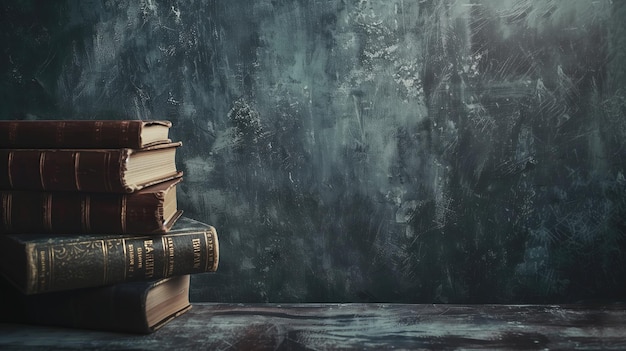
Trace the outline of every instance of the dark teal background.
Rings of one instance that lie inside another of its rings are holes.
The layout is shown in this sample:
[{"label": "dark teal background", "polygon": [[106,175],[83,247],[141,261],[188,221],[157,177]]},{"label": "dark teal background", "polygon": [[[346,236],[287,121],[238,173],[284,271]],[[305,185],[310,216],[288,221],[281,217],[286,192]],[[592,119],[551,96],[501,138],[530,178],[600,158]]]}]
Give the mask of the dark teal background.
[{"label": "dark teal background", "polygon": [[623,299],[626,294],[626,78],[625,1],[474,0],[470,1],[350,0],[108,1],[3,1],[0,7],[1,73],[0,118],[5,119],[171,119],[173,139],[184,141],[177,162],[185,174],[178,200],[186,215],[218,227],[222,252],[219,273],[193,276],[193,301],[276,302],[458,302],[469,303],[568,302]]}]

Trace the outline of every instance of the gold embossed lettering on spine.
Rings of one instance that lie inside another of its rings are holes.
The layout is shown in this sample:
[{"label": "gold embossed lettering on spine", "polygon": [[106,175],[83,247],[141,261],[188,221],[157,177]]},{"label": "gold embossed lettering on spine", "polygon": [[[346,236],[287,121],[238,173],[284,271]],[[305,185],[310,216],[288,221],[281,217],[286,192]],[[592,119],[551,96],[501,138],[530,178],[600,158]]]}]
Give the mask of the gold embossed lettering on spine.
[{"label": "gold embossed lettering on spine", "polygon": [[[141,281],[182,275],[216,271],[219,259],[219,246],[216,229],[211,226],[184,217],[179,219],[174,227],[168,234],[139,236],[125,235],[90,235],[68,236],[4,235],[0,236],[0,245],[5,244],[25,253],[4,262],[2,269],[13,282],[27,294],[31,294],[113,284],[132,281]],[[18,271],[18,267],[27,267],[24,272]]]}]

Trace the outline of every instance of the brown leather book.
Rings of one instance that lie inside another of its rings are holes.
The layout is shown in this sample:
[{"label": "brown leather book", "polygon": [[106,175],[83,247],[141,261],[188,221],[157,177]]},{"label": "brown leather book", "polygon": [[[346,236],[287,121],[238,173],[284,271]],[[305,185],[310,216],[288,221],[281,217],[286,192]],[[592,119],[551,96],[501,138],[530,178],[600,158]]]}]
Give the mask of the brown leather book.
[{"label": "brown leather book", "polygon": [[167,232],[182,212],[177,209],[176,186],[183,178],[179,177],[153,185],[132,193],[99,193],[65,192],[15,191],[0,191],[0,236],[11,233],[60,234],[80,234],[113,233],[154,234]]},{"label": "brown leather book", "polygon": [[176,142],[157,145],[141,149],[120,148],[116,149],[0,149],[0,189],[5,190],[69,191],[98,192],[133,192],[158,182],[180,176],[181,172],[177,170],[175,160],[176,149],[183,143]]},{"label": "brown leather book", "polygon": [[207,224],[187,218],[181,217],[167,234],[159,235],[71,235],[14,234],[0,235],[0,272],[20,290],[26,295],[109,285],[125,282],[150,280],[195,273],[213,272],[217,270],[219,259],[219,244],[216,229]]},{"label": "brown leather book", "polygon": [[154,120],[146,121],[136,120],[12,120],[10,121],[0,121],[0,148],[133,148],[137,149],[160,143],[169,142],[169,130],[172,125],[170,121]]},{"label": "brown leather book", "polygon": [[144,334],[153,332],[190,309],[189,292],[190,275],[184,275],[169,278],[138,282],[122,283],[110,286],[80,289],[34,295],[25,295],[15,288],[5,279],[0,277],[0,322],[38,325]]}]

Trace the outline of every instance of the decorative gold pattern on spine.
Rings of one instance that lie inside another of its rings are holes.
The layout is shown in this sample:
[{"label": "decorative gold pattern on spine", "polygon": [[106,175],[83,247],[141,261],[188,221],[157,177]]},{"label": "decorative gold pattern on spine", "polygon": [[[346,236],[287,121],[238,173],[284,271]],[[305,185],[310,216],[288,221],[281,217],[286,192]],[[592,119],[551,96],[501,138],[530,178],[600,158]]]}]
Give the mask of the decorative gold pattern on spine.
[{"label": "decorative gold pattern on spine", "polygon": [[48,193],[47,194],[43,194],[43,212],[44,210],[43,219],[43,225],[45,230],[48,231],[52,231],[52,205],[53,199],[52,194]]},{"label": "decorative gold pattern on spine", "polygon": [[126,281],[129,268],[128,263],[129,260],[128,255],[126,244],[126,239],[124,238],[121,239],[122,243],[122,247],[124,260],[124,273],[123,280]]},{"label": "decorative gold pattern on spine", "polygon": [[12,189],[13,187],[12,166],[12,165],[14,157],[14,151],[9,151],[8,158],[8,175],[9,185]]},{"label": "decorative gold pattern on spine", "polygon": [[205,271],[212,271],[214,266],[215,266],[215,249],[214,244],[215,246],[214,237],[214,231],[211,229],[209,229],[205,232],[206,248],[207,253],[206,258],[206,262]]},{"label": "decorative gold pattern on spine", "polygon": [[41,189],[45,191],[46,190],[45,179],[45,163],[46,153],[45,151],[41,151],[39,157],[39,172]]},{"label": "decorative gold pattern on spine", "polygon": [[105,240],[100,240],[101,246],[102,244],[103,262],[103,284],[107,284],[108,282],[109,277],[108,276],[109,272],[108,268],[109,259],[108,246]]},{"label": "decorative gold pattern on spine", "polygon": [[166,266],[166,270],[167,274],[166,277],[172,276],[174,272],[175,266],[175,246],[173,238],[168,236],[166,239],[167,244],[166,253],[167,261],[165,262]]},{"label": "decorative gold pattern on spine", "polygon": [[[42,291],[45,291],[54,287],[51,286],[55,279],[54,273],[55,261],[55,253],[53,248],[49,247],[46,251],[48,252],[49,261],[47,266],[48,274],[44,274],[47,272],[42,272],[43,274],[43,280],[44,284]],[[41,258],[45,258],[45,256]]]},{"label": "decorative gold pattern on spine", "polygon": [[206,260],[205,271],[208,271],[209,267],[211,267],[212,263],[211,256],[212,258],[212,249],[211,245],[212,241],[212,232],[209,230],[207,230],[204,235],[206,242],[205,249],[206,247]]},{"label": "decorative gold pattern on spine", "polygon": [[167,241],[163,235],[161,238],[161,239],[163,251],[162,253],[163,255],[163,276],[164,278],[168,277],[167,273],[168,267],[168,263],[167,265],[168,259],[168,252]]},{"label": "decorative gold pattern on spine", "polygon": [[73,152],[73,156],[74,170],[75,183],[75,187],[77,191],[81,191],[81,189],[79,177],[79,173],[80,153],[78,152]]}]

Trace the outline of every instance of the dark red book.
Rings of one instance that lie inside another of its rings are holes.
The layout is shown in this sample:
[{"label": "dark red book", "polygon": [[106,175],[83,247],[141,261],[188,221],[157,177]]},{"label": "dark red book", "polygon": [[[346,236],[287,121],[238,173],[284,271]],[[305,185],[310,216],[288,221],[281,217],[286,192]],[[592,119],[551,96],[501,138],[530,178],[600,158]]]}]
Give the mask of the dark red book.
[{"label": "dark red book", "polygon": [[149,120],[151,121],[132,120],[11,120],[9,121],[0,121],[0,148],[132,148],[137,149],[161,143],[169,142],[169,130],[172,125],[170,121]]},{"label": "dark red book", "polygon": [[179,177],[168,181],[162,182],[132,193],[100,193],[24,191],[10,190],[0,191],[0,235],[22,233],[47,234],[86,234],[109,233],[155,234],[167,232],[182,212],[177,209],[176,185],[183,179]]},{"label": "dark red book", "polygon": [[176,149],[183,144],[181,142],[160,144],[140,149],[121,148],[115,149],[0,149],[0,189],[5,190],[68,191],[128,193],[136,191],[161,181],[181,176],[182,172],[177,170],[175,161]]}]

